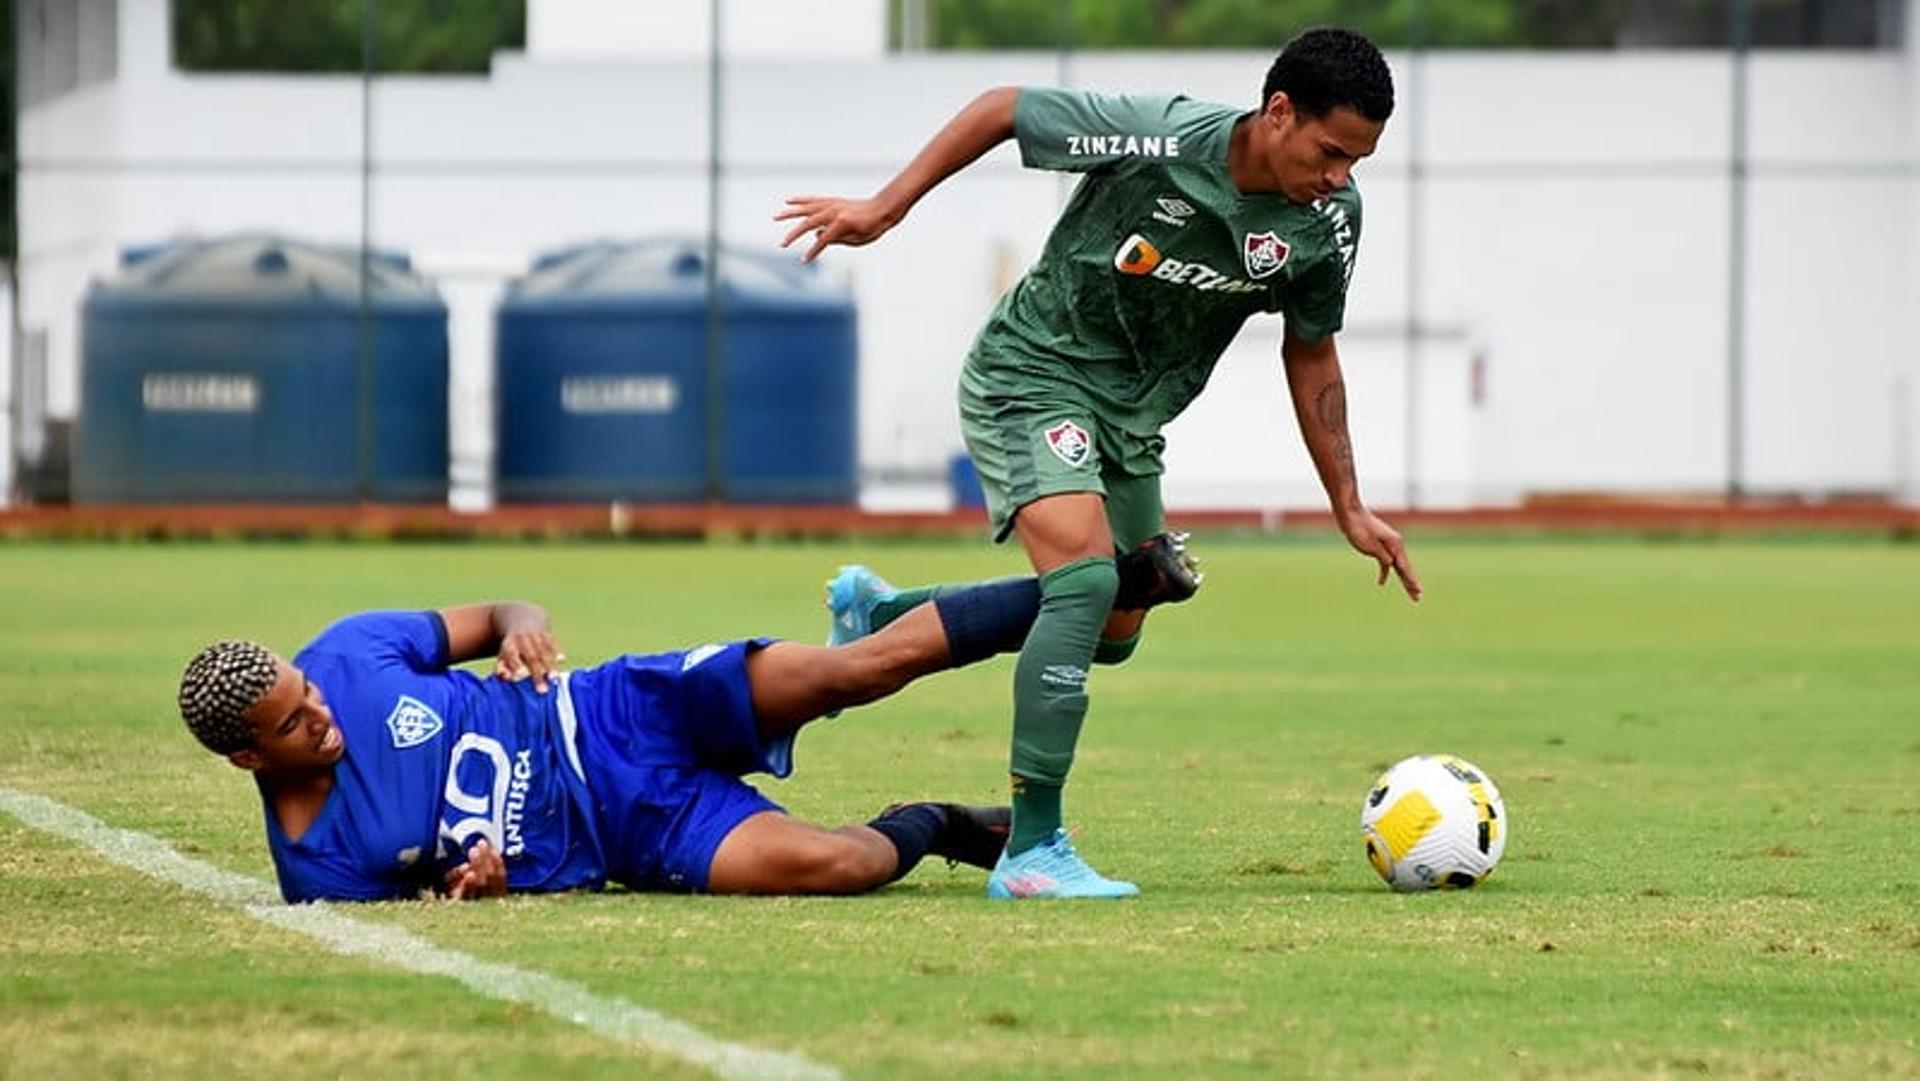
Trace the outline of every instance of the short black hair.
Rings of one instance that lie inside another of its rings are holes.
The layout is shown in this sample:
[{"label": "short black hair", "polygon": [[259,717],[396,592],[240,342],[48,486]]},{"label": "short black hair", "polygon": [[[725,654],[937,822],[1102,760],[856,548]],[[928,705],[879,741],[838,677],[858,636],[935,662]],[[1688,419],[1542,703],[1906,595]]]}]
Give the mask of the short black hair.
[{"label": "short black hair", "polygon": [[1276,92],[1285,92],[1296,108],[1309,117],[1321,118],[1340,106],[1350,107],[1371,121],[1384,122],[1393,113],[1394,95],[1391,74],[1379,49],[1364,35],[1338,28],[1314,28],[1303,33],[1288,43],[1267,73],[1261,104],[1263,110]]}]

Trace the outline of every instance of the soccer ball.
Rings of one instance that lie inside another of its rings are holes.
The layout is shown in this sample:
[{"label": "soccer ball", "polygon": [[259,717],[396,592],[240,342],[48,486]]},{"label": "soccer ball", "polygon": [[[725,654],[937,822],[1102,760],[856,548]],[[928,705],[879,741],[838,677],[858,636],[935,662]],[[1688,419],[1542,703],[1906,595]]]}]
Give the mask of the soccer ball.
[{"label": "soccer ball", "polygon": [[1423,755],[1405,759],[1386,770],[1370,790],[1362,808],[1361,823],[1368,861],[1395,891],[1471,888],[1491,873],[1502,856],[1511,828],[1498,787],[1481,769],[1452,755]]}]

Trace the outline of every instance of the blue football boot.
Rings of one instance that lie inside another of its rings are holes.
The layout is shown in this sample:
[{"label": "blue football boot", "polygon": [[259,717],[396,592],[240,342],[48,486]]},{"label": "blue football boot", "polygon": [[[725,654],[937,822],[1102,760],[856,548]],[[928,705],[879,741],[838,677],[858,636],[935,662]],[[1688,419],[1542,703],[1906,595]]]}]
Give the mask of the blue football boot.
[{"label": "blue football boot", "polygon": [[830,631],[827,645],[832,646],[845,645],[871,634],[874,608],[882,601],[895,595],[898,591],[863,564],[842,565],[837,575],[827,583],[827,604],[830,614]]},{"label": "blue football boot", "polygon": [[[830,615],[828,646],[843,646],[865,637],[872,632],[873,611],[879,602],[897,594],[893,587],[864,565],[852,564],[842,566],[836,576],[828,582],[826,600]],[[825,717],[830,719],[840,715],[841,709],[826,710]]]},{"label": "blue football boot", "polygon": [[987,896],[991,899],[1064,899],[1079,898],[1114,899],[1136,896],[1140,890],[1133,883],[1104,878],[1078,856],[1064,830],[1057,830],[1053,837],[1016,855],[1002,854],[988,879]]}]

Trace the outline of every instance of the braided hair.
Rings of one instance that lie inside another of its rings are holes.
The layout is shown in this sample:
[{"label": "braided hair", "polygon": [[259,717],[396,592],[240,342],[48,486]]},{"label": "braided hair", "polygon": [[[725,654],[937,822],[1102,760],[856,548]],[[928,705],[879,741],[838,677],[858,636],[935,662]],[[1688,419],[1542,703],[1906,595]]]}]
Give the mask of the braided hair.
[{"label": "braided hair", "polygon": [[270,691],[278,676],[274,655],[259,644],[244,640],[218,641],[199,652],[185,668],[178,693],[178,706],[186,726],[206,748],[224,756],[254,745],[254,727],[243,715]]}]

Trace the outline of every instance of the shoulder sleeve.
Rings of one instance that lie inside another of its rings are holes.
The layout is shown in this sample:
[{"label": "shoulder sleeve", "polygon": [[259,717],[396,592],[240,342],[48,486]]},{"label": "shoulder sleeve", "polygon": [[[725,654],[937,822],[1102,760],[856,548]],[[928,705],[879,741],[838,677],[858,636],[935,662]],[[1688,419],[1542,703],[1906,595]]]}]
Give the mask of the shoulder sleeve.
[{"label": "shoulder sleeve", "polygon": [[1281,306],[1287,326],[1296,338],[1309,342],[1317,341],[1342,329],[1346,299],[1357,254],[1361,221],[1361,203],[1357,190],[1351,188],[1324,203],[1319,209],[1330,229],[1330,254],[1288,289]]},{"label": "shoulder sleeve", "polygon": [[1026,167],[1088,173],[1133,159],[1173,160],[1196,151],[1185,98],[1161,96],[1119,96],[1052,88],[1022,88],[1015,106],[1015,135]]},{"label": "shoulder sleeve", "polygon": [[437,611],[379,611],[358,614],[341,619],[327,628],[302,651],[340,654],[368,660],[396,660],[416,671],[440,671],[448,666],[448,639],[444,621]]},{"label": "shoulder sleeve", "polygon": [[318,821],[301,841],[289,841],[275,823],[271,809],[264,810],[268,843],[282,898],[289,903],[321,901],[367,901],[409,899],[431,885],[431,869],[394,869],[383,872],[364,867],[352,854],[351,847]]}]

